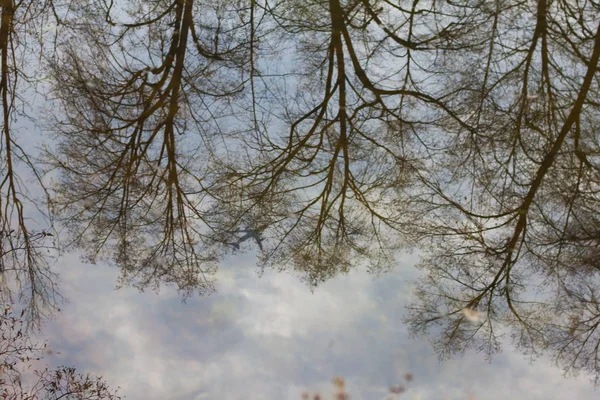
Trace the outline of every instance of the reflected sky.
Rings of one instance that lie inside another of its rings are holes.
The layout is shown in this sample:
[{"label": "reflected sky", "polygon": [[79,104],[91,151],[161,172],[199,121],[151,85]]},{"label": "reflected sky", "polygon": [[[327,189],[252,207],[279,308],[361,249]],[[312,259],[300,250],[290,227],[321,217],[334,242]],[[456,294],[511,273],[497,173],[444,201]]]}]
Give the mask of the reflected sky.
[{"label": "reflected sky", "polygon": [[81,262],[75,254],[69,254],[58,263],[62,292],[71,301],[63,307],[63,312],[44,329],[44,336],[55,353],[47,357],[52,365],[75,365],[80,371],[102,375],[112,387],[120,387],[120,394],[129,399],[299,399],[303,392],[333,393],[331,379],[336,376],[344,377],[352,399],[388,399],[390,386],[403,383],[404,373],[411,372],[415,378],[398,398],[415,399],[560,399],[564,398],[595,399],[598,395],[586,374],[565,379],[549,359],[542,357],[533,362],[506,344],[503,351],[489,363],[482,354],[471,352],[440,363],[426,339],[411,338],[402,320],[406,303],[412,296],[412,282],[420,273],[414,266],[415,256],[402,257],[395,271],[377,276],[358,269],[327,281],[313,292],[294,275],[270,270],[259,276],[253,255],[234,256],[226,259],[217,275],[217,292],[207,297],[193,297],[182,303],[180,295],[169,289],[141,293],[131,288],[114,290],[119,271],[105,265],[91,265]]},{"label": "reflected sky", "polygon": [[[411,337],[403,320],[406,315],[405,305],[413,299],[413,283],[419,276],[414,255],[401,257],[395,271],[377,276],[357,268],[328,280],[313,291],[296,276],[287,272],[267,271],[259,275],[253,253],[226,258],[216,274],[216,293],[205,297],[191,297],[185,303],[176,291],[163,287],[159,293],[149,291],[142,293],[132,288],[114,289],[120,271],[103,264],[91,265],[81,262],[77,254],[70,253],[51,266],[61,278],[60,293],[71,301],[62,307],[63,311],[44,327],[42,338],[47,340],[52,351],[46,358],[53,366],[75,366],[79,371],[103,376],[111,387],[120,387],[120,393],[130,399],[300,399],[303,392],[331,394],[333,376],[345,378],[352,399],[388,399],[391,385],[406,384],[409,389],[399,398],[418,399],[561,399],[565,398],[594,399],[599,397],[587,374],[566,378],[547,356],[532,360],[509,345],[510,332],[506,329],[504,351],[490,360],[472,350],[440,363],[427,339]],[[14,132],[29,151],[44,137],[26,120]],[[217,238],[230,247],[239,246],[255,228],[243,224],[233,237]],[[595,221],[586,211],[595,209],[597,193],[594,188],[589,205],[583,201],[580,214],[593,228]],[[95,83],[84,79],[79,91],[86,93],[98,89]],[[539,95],[528,95],[527,103],[516,98],[512,101],[532,107]],[[511,255],[514,247],[492,242],[492,246]],[[26,216],[36,215],[34,204],[26,204]],[[592,253],[581,262],[593,264],[597,257]],[[346,114],[346,104],[329,106]],[[403,378],[406,373],[414,374],[414,380],[407,384]],[[381,179],[386,181],[388,168],[380,168]],[[506,212],[521,215],[528,206]],[[374,134],[375,139],[387,143],[389,137]],[[40,101],[32,97],[29,103],[41,107]],[[511,130],[503,128],[496,133],[500,137]],[[373,160],[365,158],[361,165],[370,166]],[[491,164],[481,167],[493,171],[498,168]],[[312,164],[314,171],[321,173],[326,170]],[[540,200],[540,204],[552,208],[553,203]],[[536,138],[530,145],[535,150],[539,146]],[[573,169],[565,168],[564,175],[571,176]],[[414,124],[422,125],[420,112]],[[493,117],[488,124],[500,126]],[[547,193],[560,192],[560,185]],[[454,82],[455,74],[449,72],[450,82]],[[586,223],[574,230],[589,228]],[[474,116],[466,114],[466,122]]]}]

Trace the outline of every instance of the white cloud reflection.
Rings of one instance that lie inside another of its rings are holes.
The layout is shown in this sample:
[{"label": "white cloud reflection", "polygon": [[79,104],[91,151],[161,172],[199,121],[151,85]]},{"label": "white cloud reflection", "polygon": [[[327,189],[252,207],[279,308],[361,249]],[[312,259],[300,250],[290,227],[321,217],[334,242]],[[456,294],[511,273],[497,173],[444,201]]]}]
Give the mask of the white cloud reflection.
[{"label": "white cloud reflection", "polygon": [[130,400],[175,399],[283,399],[300,400],[303,390],[331,392],[331,379],[335,376],[343,376],[353,400],[386,398],[388,387],[403,382],[403,375],[410,370],[416,378],[407,385],[408,390],[397,398],[407,399],[467,399],[469,395],[476,399],[525,398],[529,399],[598,398],[586,377],[563,379],[561,371],[542,358],[530,365],[525,357],[510,350],[509,346],[489,364],[483,356],[470,352],[440,365],[427,342],[410,338],[400,319],[411,290],[409,282],[418,275],[411,265],[400,265],[395,272],[376,278],[362,270],[334,278],[312,292],[298,278],[286,273],[267,272],[260,278],[253,266],[254,260],[249,256],[232,257],[219,272],[216,293],[207,297],[190,299],[185,304],[173,290],[167,288],[159,293],[140,293],[133,289],[114,290],[118,272],[110,267],[85,265],[71,254],[61,262],[62,291],[70,300],[56,320],[48,325],[45,332],[51,347],[62,354],[48,357],[54,364],[74,365],[83,371],[101,375]]}]

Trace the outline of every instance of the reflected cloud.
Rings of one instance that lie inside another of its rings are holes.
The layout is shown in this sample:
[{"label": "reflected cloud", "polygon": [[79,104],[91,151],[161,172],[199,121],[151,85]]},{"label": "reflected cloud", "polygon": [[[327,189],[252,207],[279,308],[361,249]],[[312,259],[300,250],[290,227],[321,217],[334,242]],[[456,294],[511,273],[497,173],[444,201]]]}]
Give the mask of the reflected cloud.
[{"label": "reflected cloud", "polygon": [[[563,379],[561,371],[542,358],[531,364],[508,345],[489,365],[481,354],[468,350],[464,356],[440,364],[428,341],[412,338],[402,321],[404,306],[411,298],[411,282],[419,276],[409,257],[395,272],[378,279],[366,271],[358,270],[331,279],[312,292],[293,275],[267,271],[260,278],[251,257],[239,256],[228,259],[219,273],[227,277],[212,296],[188,299],[184,304],[174,289],[161,290],[159,294],[138,292],[129,288],[114,291],[114,279],[119,272],[105,266],[81,266],[74,257],[64,259],[63,273],[70,277],[63,286],[67,297],[74,299],[55,320],[47,326],[46,335],[51,346],[62,354],[47,357],[54,363],[78,365],[79,369],[101,375],[129,399],[241,399],[254,398],[299,400],[303,392],[334,394],[331,378],[344,377],[346,391],[355,399],[380,399],[389,394],[389,388],[405,385],[404,399],[466,398],[470,393],[477,399],[501,399],[525,395],[530,399],[565,398],[592,399],[596,394],[585,378]],[[410,384],[404,379],[407,373],[412,374]],[[83,269],[86,273],[69,272]]]}]

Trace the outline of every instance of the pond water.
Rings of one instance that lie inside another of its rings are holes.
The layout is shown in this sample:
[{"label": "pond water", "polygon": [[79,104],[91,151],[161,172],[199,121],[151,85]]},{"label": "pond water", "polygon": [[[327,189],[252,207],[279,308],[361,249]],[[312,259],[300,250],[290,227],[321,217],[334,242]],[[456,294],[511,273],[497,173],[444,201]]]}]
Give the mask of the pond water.
[{"label": "pond water", "polygon": [[128,399],[372,400],[395,399],[597,399],[600,370],[600,5],[582,0],[535,1],[247,0],[70,0],[20,1],[0,1],[0,284],[0,400],[117,400],[105,386]]},{"label": "pond water", "polygon": [[[414,266],[415,256],[400,257],[397,267],[391,272],[375,276],[361,269],[333,278],[313,291],[292,274],[267,271],[259,277],[253,254],[229,257],[217,274],[216,293],[205,297],[191,297],[184,303],[175,291],[163,288],[158,294],[127,288],[114,290],[118,272],[109,266],[82,264],[76,255],[65,256],[59,264],[63,291],[70,301],[43,332],[53,353],[46,358],[54,365],[76,365],[79,370],[100,375],[128,399],[301,399],[303,393],[321,393],[324,399],[333,398],[333,377],[342,377],[352,399],[385,399],[390,397],[390,387],[403,385],[407,390],[393,398],[430,400],[439,399],[595,399],[598,395],[586,374],[568,378],[545,356],[532,361],[508,343],[488,362],[483,354],[472,351],[440,362],[427,339],[411,337],[403,320],[406,315],[405,306],[413,294],[413,282],[420,274]],[[406,381],[406,374],[412,374],[412,380]]]}]

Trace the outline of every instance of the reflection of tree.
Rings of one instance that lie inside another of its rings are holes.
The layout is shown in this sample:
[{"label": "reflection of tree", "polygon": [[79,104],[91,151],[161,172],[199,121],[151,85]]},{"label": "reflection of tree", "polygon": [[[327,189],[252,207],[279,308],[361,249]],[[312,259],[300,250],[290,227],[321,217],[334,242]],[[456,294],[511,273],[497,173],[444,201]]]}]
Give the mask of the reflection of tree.
[{"label": "reflection of tree", "polygon": [[551,347],[565,368],[594,370],[595,294],[599,266],[599,219],[598,60],[600,53],[597,4],[575,0],[430,2],[399,3],[382,0],[313,0],[130,1],[119,3],[89,0],[83,6],[61,9],[57,47],[47,57],[53,84],[53,129],[59,143],[45,159],[60,175],[52,205],[91,260],[106,257],[121,267],[124,280],[143,288],[170,282],[185,292],[212,290],[211,277],[222,254],[255,245],[263,264],[296,269],[313,285],[362,263],[376,270],[392,265],[392,250],[406,243],[425,249],[421,265],[425,273],[410,320],[416,332],[438,324],[438,349],[444,354],[474,346],[491,354],[499,348],[500,323],[509,325],[519,346],[529,353]]},{"label": "reflection of tree", "polygon": [[[87,50],[76,54],[67,43],[52,65],[64,116],[56,129],[62,144],[52,163],[62,171],[59,203],[79,241],[94,254],[112,246],[117,264],[143,287],[151,282],[171,281],[186,289],[200,283],[189,277],[212,270],[208,266],[222,251],[257,242],[263,263],[300,270],[311,284],[318,283],[361,262],[379,268],[391,265],[390,251],[404,241],[426,247],[421,265],[425,272],[410,321],[417,332],[439,323],[437,347],[444,354],[474,346],[491,355],[500,346],[498,336],[507,333],[498,323],[510,325],[517,344],[529,353],[551,347],[566,368],[595,370],[592,344],[595,331],[594,304],[598,265],[598,153],[597,116],[599,40],[595,4],[566,1],[521,3],[499,1],[414,3],[409,7],[385,1],[341,1],[219,2],[210,7],[193,0],[179,0],[133,11],[126,21],[114,21],[116,12],[101,5],[79,16],[90,23],[75,32]],[[277,62],[283,53],[294,59],[295,65]],[[464,310],[476,310],[478,318],[469,317]]]},{"label": "reflection of tree", "polygon": [[[56,291],[56,278],[49,266],[47,256],[50,248],[54,247],[53,234],[45,230],[34,230],[32,223],[33,216],[27,209],[36,206],[28,187],[32,179],[41,186],[44,197],[48,196],[36,167],[21,136],[23,131],[15,127],[15,120],[22,116],[27,103],[24,99],[24,92],[35,84],[35,79],[27,69],[28,57],[40,53],[39,37],[44,35],[44,26],[49,20],[49,13],[53,5],[52,1],[42,2],[3,0],[0,3],[0,106],[2,114],[0,125],[0,301],[9,303],[17,298],[27,305],[26,312],[27,320],[34,323],[55,308],[60,297]],[[49,216],[48,210],[40,210],[44,215]]]},{"label": "reflection of tree", "polygon": [[[126,17],[100,2],[79,12],[80,23],[52,63],[56,94],[65,113],[55,126],[62,144],[49,161],[63,173],[57,206],[80,242],[93,258],[108,248],[127,276],[142,287],[157,281],[173,281],[182,289],[199,286],[198,273],[208,278],[215,248],[236,249],[250,238],[248,231],[261,232],[260,249],[265,263],[292,266],[306,273],[309,282],[318,282],[361,261],[368,261],[374,268],[389,265],[389,249],[398,245],[392,231],[410,232],[411,185],[416,184],[415,169],[423,166],[417,143],[429,139],[412,137],[418,127],[436,130],[445,123],[465,125],[449,107],[454,93],[435,95],[433,85],[416,83],[414,75],[424,73],[425,67],[411,63],[398,79],[393,70],[370,66],[401,61],[416,51],[418,60],[455,47],[454,39],[465,29],[451,24],[468,22],[458,9],[450,12],[448,22],[425,34],[409,33],[406,40],[394,33],[413,24],[387,15],[368,3],[315,2],[309,8],[305,2],[289,1],[273,4],[258,2],[218,2],[213,6],[182,0],[146,7],[133,2]],[[295,48],[301,65],[289,69],[276,61],[282,52]],[[365,26],[384,27],[384,36],[371,36]],[[295,85],[294,92],[286,93],[286,86]],[[429,108],[429,116],[421,115],[420,110]]]},{"label": "reflection of tree", "polygon": [[[441,354],[460,351],[472,345],[490,354],[498,349],[500,336],[506,332],[501,326],[509,326],[512,337],[525,352],[533,353],[546,348],[554,352],[557,362],[568,371],[583,369],[600,376],[599,354],[600,336],[596,329],[599,316],[597,312],[598,260],[596,256],[598,245],[598,171],[596,122],[597,106],[593,99],[598,96],[597,67],[600,54],[600,36],[597,29],[567,18],[569,31],[579,31],[587,39],[586,56],[578,49],[581,66],[558,64],[550,49],[559,49],[570,40],[563,36],[560,12],[540,1],[534,33],[523,54],[523,59],[510,73],[522,95],[504,114],[510,118],[491,131],[489,138],[466,137],[459,146],[477,155],[475,159],[464,158],[462,173],[469,186],[466,201],[461,204],[435,185],[433,192],[441,197],[435,220],[424,228],[424,236],[430,238],[429,249],[421,263],[426,274],[419,285],[418,298],[411,308],[410,323],[416,332],[426,331],[436,325],[435,342]],[[482,321],[469,322],[463,312],[464,308],[476,310],[486,316]],[[530,96],[531,74],[539,74],[535,96]],[[476,143],[480,141],[490,141],[483,147]],[[501,108],[495,105],[494,113],[500,114]],[[539,65],[533,60],[539,56]]]},{"label": "reflection of tree", "polygon": [[[76,10],[70,18],[85,21],[63,36],[57,57],[51,62],[51,70],[57,83],[55,91],[65,112],[55,125],[61,140],[58,156],[50,159],[52,165],[61,169],[64,178],[55,204],[68,218],[65,223],[74,230],[75,241],[86,249],[91,261],[109,247],[123,271],[125,280],[135,282],[142,287],[165,282],[175,283],[183,291],[199,290],[203,292],[211,290],[210,273],[215,257],[207,248],[207,240],[213,228],[205,207],[212,197],[211,189],[215,184],[210,172],[211,146],[201,141],[203,136],[213,135],[221,120],[208,113],[230,114],[229,97],[239,92],[242,82],[235,76],[243,59],[238,56],[236,32],[222,26],[215,9],[198,10],[193,1],[178,1],[172,3],[164,2],[151,5],[137,4],[122,22],[113,21],[112,3],[90,2],[90,6]],[[201,140],[192,142],[181,136],[186,130],[195,130]],[[208,27],[195,27],[193,17],[197,13],[207,19]],[[213,105],[211,111],[202,107],[207,102]]]},{"label": "reflection of tree", "polygon": [[32,370],[31,362],[41,360],[41,354],[45,351],[45,345],[35,342],[26,334],[24,321],[14,315],[10,307],[3,307],[0,316],[0,327],[2,334],[0,338],[0,397],[9,400],[45,399],[50,400],[66,399],[79,400],[98,400],[103,399],[116,400],[121,398],[99,378],[76,373],[75,368],[67,367],[60,367],[53,370],[46,368],[39,370]]}]

